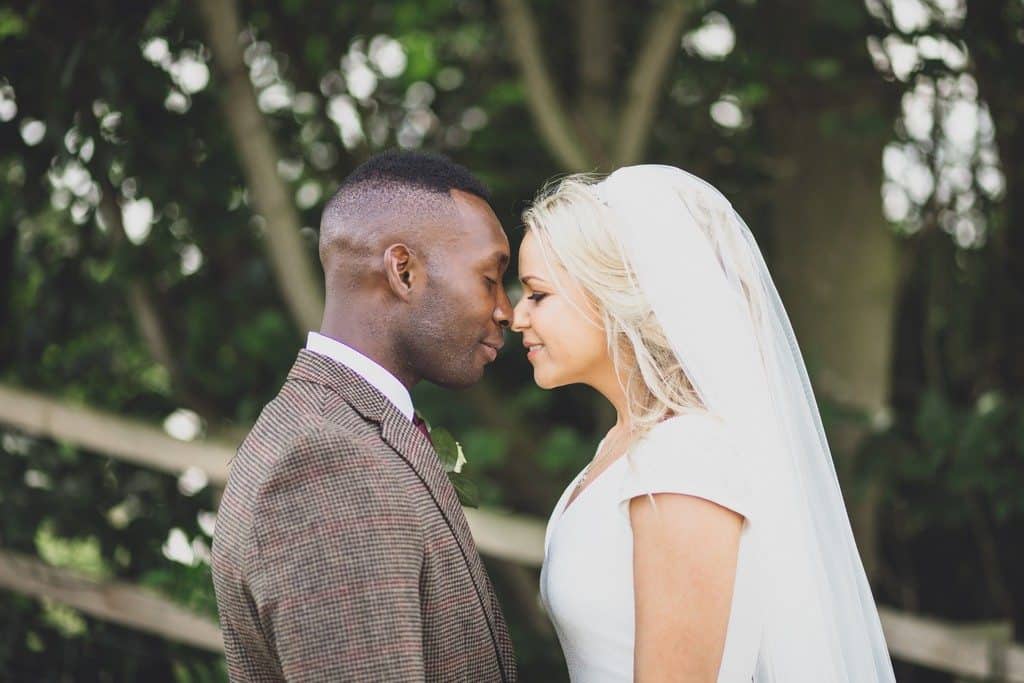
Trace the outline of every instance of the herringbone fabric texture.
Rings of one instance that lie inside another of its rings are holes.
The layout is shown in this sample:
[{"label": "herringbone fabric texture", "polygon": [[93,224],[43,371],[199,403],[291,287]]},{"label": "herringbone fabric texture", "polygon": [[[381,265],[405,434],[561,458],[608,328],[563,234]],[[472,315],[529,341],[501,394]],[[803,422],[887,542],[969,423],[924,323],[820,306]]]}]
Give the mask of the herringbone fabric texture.
[{"label": "herringbone fabric texture", "polygon": [[213,545],[213,577],[231,681],[515,681],[517,672],[507,627],[456,496],[430,443],[386,398],[353,371],[329,359],[303,349],[278,396],[267,405],[235,457],[220,506]]}]

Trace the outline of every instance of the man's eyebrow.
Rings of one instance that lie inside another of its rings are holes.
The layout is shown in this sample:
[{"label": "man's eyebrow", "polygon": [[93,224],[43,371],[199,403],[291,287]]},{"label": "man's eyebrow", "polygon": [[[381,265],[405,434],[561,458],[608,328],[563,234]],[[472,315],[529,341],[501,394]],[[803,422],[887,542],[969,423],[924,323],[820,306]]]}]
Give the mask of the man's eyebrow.
[{"label": "man's eyebrow", "polygon": [[506,272],[510,262],[510,258],[507,252],[499,250],[493,253],[484,263],[488,269],[495,264],[502,275]]}]

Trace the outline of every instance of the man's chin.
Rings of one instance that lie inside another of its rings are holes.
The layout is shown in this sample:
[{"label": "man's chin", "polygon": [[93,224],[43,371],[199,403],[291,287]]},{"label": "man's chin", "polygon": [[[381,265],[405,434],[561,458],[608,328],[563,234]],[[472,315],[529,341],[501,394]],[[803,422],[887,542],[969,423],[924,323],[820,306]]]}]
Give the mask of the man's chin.
[{"label": "man's chin", "polygon": [[477,384],[484,377],[484,367],[480,367],[457,377],[448,377],[429,380],[433,383],[443,388],[451,390],[465,390]]}]

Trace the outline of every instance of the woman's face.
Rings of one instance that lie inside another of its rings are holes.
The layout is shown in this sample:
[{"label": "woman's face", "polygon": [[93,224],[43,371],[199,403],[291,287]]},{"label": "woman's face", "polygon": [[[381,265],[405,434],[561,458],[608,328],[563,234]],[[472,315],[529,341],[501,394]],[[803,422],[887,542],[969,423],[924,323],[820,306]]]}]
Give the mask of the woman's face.
[{"label": "woman's face", "polygon": [[546,389],[577,383],[599,386],[612,370],[612,362],[607,349],[606,335],[595,307],[579,284],[559,265],[549,265],[534,234],[529,230],[522,242],[519,253],[519,271],[524,294],[515,307],[512,329],[522,334],[537,385]]}]

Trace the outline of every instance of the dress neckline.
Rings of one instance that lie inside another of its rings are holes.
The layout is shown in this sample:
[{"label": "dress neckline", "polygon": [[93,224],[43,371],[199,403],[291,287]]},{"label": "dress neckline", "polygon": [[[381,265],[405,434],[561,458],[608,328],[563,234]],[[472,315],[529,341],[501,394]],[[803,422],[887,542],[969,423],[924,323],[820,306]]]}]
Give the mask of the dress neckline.
[{"label": "dress neckline", "polygon": [[579,480],[583,475],[585,470],[581,471],[570,484],[568,497],[565,499],[565,503],[559,512],[556,522],[560,523],[572,508],[573,510],[587,494],[589,490],[595,486],[614,468],[623,460],[628,456],[629,450],[623,453],[611,463],[602,471],[573,498]]}]

